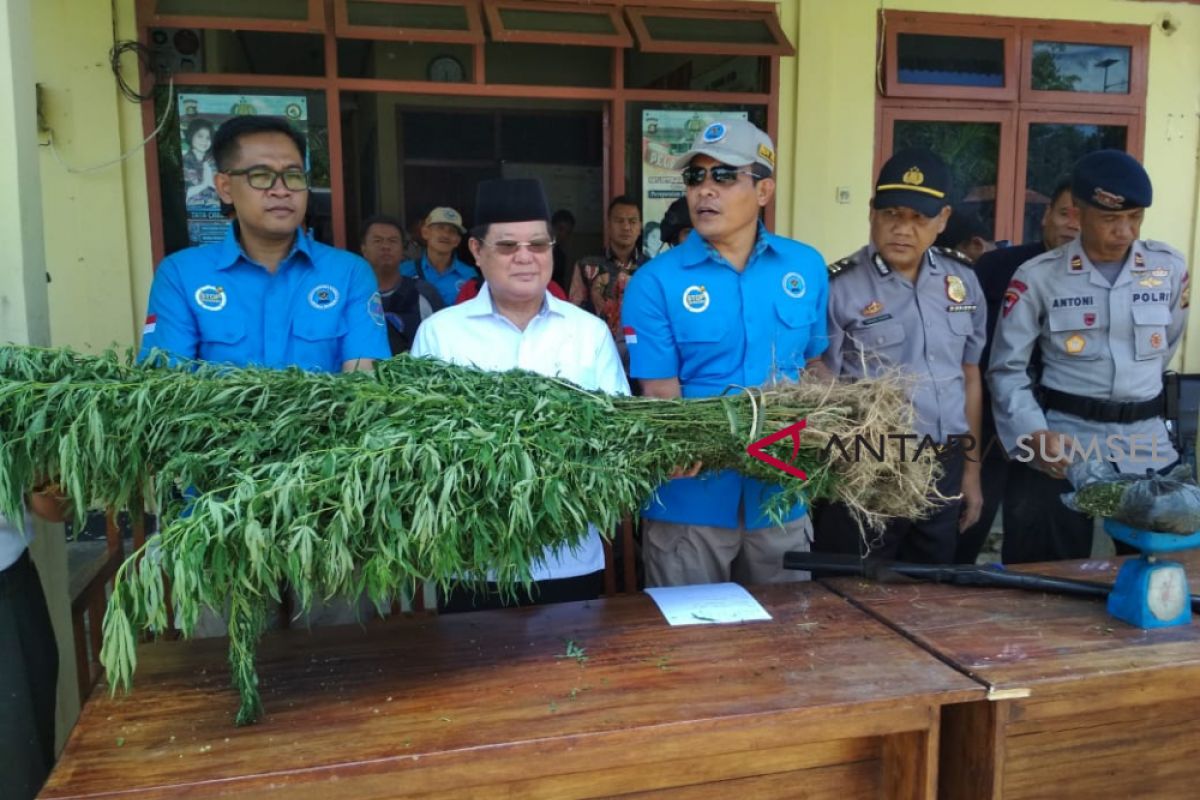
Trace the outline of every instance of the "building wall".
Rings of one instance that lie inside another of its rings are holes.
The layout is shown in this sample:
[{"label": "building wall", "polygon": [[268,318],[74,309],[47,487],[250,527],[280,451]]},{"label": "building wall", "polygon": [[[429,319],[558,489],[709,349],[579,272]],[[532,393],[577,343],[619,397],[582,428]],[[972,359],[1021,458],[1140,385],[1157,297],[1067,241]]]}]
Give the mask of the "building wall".
[{"label": "building wall", "polygon": [[[780,0],[781,22],[798,55],[781,61],[778,142],[781,162],[776,221],[778,231],[813,242],[831,261],[859,247],[865,238],[875,139],[875,45],[879,9],[978,14],[986,10],[1009,16],[1154,25],[1168,12],[1180,25],[1171,37],[1156,28],[1151,35],[1144,160],[1156,184],[1156,202],[1147,219],[1143,234],[1170,242],[1196,260],[1200,255],[1196,157],[1200,151],[1200,92],[1194,76],[1200,75],[1200,7],[1191,4],[1124,0],[842,0]],[[41,162],[48,270],[51,274],[50,313],[52,341],[90,350],[135,343],[152,275],[149,216],[143,155],[138,151],[120,165],[86,175],[68,174],[43,147]],[[112,159],[141,144],[141,109],[116,93],[106,55],[113,38],[135,38],[133,0],[83,4],[67,0],[41,0],[33,6],[37,79],[45,86],[46,114],[64,162],[82,167]],[[1179,362],[1180,368],[1200,372],[1200,324],[1195,331]],[[849,189],[849,203],[837,203],[838,187]],[[393,115],[380,110],[380,124],[389,127]],[[396,206],[397,198],[387,197],[384,206]],[[134,75],[129,57],[125,74]],[[396,169],[384,160],[381,169]]]}]

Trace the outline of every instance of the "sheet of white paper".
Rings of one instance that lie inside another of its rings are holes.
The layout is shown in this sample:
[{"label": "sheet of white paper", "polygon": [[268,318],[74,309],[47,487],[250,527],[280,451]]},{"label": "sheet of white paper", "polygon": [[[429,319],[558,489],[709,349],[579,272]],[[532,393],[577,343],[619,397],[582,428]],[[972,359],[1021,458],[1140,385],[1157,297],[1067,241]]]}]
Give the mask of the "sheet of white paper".
[{"label": "sheet of white paper", "polygon": [[746,589],[736,583],[720,583],[716,584],[650,588],[644,589],[654,600],[671,626],[739,622],[771,619],[770,615]]}]

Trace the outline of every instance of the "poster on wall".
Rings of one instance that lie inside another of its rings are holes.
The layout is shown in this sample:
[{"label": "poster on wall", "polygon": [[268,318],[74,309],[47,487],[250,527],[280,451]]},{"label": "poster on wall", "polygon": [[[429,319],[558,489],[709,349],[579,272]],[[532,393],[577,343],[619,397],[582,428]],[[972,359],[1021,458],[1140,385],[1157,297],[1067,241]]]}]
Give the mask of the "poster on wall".
[{"label": "poster on wall", "polygon": [[220,204],[214,185],[216,167],[212,152],[212,142],[215,131],[225,120],[237,115],[257,115],[281,117],[288,121],[303,135],[307,135],[307,98],[300,96],[270,96],[237,94],[183,93],[178,96],[178,114],[180,125],[181,157],[189,242],[193,245],[219,241],[225,237],[228,220],[221,215]]},{"label": "poster on wall", "polygon": [[701,111],[684,110],[646,109],[642,115],[642,212],[644,222],[644,247],[647,255],[652,258],[663,248],[658,231],[659,224],[671,203],[684,195],[685,191],[680,172],[673,167],[675,159],[689,150],[697,134],[715,119],[749,119],[746,111],[705,110]]}]

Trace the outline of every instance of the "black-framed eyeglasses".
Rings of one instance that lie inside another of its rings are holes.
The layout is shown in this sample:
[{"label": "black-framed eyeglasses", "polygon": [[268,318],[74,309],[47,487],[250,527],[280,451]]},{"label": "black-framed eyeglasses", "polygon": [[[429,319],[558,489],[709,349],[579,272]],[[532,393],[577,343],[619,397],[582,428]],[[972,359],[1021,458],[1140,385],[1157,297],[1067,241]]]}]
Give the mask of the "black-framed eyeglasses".
[{"label": "black-framed eyeglasses", "polygon": [[707,176],[711,175],[712,179],[719,185],[727,185],[735,183],[740,175],[749,175],[756,180],[761,179],[761,177],[749,169],[724,165],[715,165],[708,168],[700,166],[689,166],[682,170],[682,178],[686,186],[693,187],[701,185]]},{"label": "black-framed eyeglasses", "polygon": [[498,254],[508,256],[513,255],[522,247],[526,247],[532,254],[544,254],[550,251],[555,243],[555,239],[538,239],[533,241],[523,242],[508,240],[501,240],[494,242],[482,241],[482,244],[493,248]]},{"label": "black-framed eyeglasses", "polygon": [[282,179],[285,188],[290,191],[302,191],[309,188],[309,174],[303,170],[294,168],[277,171],[265,166],[258,165],[245,168],[224,170],[225,173],[231,176],[244,175],[250,187],[259,190],[271,190],[276,184],[277,180]]}]

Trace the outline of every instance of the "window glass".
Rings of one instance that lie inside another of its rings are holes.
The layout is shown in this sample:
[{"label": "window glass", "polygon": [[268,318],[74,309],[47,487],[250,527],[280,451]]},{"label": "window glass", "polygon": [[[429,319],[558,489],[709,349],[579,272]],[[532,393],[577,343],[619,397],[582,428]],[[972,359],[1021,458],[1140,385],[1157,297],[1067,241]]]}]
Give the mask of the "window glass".
[{"label": "window glass", "polygon": [[995,230],[1000,131],[1000,123],[981,122],[929,121],[897,120],[894,127],[894,151],[910,147],[922,147],[932,151],[944,160],[951,170],[952,182],[949,199],[950,204],[973,213],[991,229]]},{"label": "window glass", "polygon": [[626,49],[624,54],[625,62],[625,84],[626,88],[758,93],[769,92],[769,58],[752,56],[646,53],[633,49]]},{"label": "window glass", "polygon": [[407,3],[383,3],[366,0],[350,0],[346,4],[347,19],[350,25],[392,27],[414,29],[463,31],[469,30],[469,19],[465,5],[450,5]]},{"label": "window glass", "polygon": [[1128,131],[1123,125],[1097,125],[1073,123],[1033,123],[1029,127],[1025,198],[1023,209],[1024,242],[1038,241],[1042,238],[1041,221],[1056,184],[1069,173],[1075,162],[1086,153],[1101,149],[1126,150]]},{"label": "window glass", "polygon": [[505,8],[501,7],[498,12],[505,28],[511,31],[524,31],[612,35],[618,33],[609,12],[578,12],[552,11]]},{"label": "window glass", "polygon": [[754,18],[739,20],[694,18],[671,16],[654,16],[648,13],[643,19],[648,32],[654,40],[696,43],[708,42],[734,44],[776,44],[777,40],[771,28],[763,18]]},{"label": "window glass", "polygon": [[991,38],[900,33],[897,37],[898,80],[902,83],[1002,88],[1005,84],[1004,39]]},{"label": "window glass", "polygon": [[1125,46],[1036,41],[1033,46],[1032,71],[1032,89],[1037,90],[1129,94],[1129,89],[1131,48]]},{"label": "window glass", "polygon": [[228,0],[156,0],[155,9],[156,14],[188,16],[209,16],[251,18],[278,20],[306,20],[308,16],[308,3],[303,0],[245,0],[231,4]]}]

